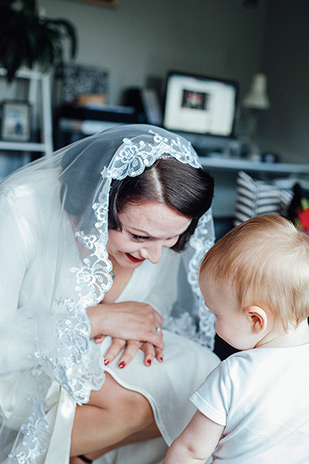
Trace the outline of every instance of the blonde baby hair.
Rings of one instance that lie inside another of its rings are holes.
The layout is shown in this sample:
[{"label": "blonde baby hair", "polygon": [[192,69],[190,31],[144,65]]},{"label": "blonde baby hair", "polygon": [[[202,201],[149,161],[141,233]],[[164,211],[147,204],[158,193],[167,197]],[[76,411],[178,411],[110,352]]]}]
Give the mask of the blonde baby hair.
[{"label": "blonde baby hair", "polygon": [[268,214],[255,217],[241,224],[233,229],[222,238],[211,248],[202,261],[200,272],[200,278],[209,278],[218,287],[218,291],[223,291],[226,286],[231,289],[238,300],[241,309],[254,305],[269,309],[286,331],[289,323],[295,323],[296,326],[309,316],[309,237],[302,232],[296,229],[290,221],[276,214]]}]

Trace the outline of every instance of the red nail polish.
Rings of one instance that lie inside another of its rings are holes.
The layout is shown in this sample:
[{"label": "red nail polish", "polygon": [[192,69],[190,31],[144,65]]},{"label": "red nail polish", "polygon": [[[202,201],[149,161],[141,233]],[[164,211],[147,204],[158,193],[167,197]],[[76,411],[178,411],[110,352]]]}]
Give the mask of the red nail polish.
[{"label": "red nail polish", "polygon": [[123,369],[126,365],[127,364],[123,361],[119,363],[119,368]]},{"label": "red nail polish", "polygon": [[160,356],[159,359],[160,362],[163,362],[163,356]]},{"label": "red nail polish", "polygon": [[107,365],[109,364],[109,360],[108,359],[104,359],[104,364]]},{"label": "red nail polish", "polygon": [[149,359],[145,362],[150,366],[152,362],[150,359]]}]

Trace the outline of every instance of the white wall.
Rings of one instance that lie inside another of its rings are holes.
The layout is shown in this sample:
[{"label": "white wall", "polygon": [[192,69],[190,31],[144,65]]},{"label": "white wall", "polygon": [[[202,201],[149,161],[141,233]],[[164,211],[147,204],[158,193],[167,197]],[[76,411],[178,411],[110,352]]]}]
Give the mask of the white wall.
[{"label": "white wall", "polygon": [[41,0],[39,4],[45,8],[47,16],[71,19],[77,28],[79,37],[79,50],[76,62],[81,64],[102,66],[110,71],[110,104],[119,104],[122,89],[131,86],[144,86],[148,75],[164,78],[168,70],[174,69],[234,79],[238,80],[243,89],[248,87],[251,77],[260,68],[262,42],[265,23],[265,0],[260,1],[261,6],[257,9],[243,7],[243,0],[119,0],[117,9],[113,9],[72,0]]},{"label": "white wall", "polygon": [[296,2],[289,0],[269,1],[267,28],[265,28],[265,41],[263,49],[263,67],[268,77],[269,83],[269,95],[271,102],[271,109],[264,114],[261,123],[261,129],[264,147],[273,147],[281,156],[282,161],[304,163],[309,163],[309,55],[308,51],[309,39],[309,0],[300,0]]}]

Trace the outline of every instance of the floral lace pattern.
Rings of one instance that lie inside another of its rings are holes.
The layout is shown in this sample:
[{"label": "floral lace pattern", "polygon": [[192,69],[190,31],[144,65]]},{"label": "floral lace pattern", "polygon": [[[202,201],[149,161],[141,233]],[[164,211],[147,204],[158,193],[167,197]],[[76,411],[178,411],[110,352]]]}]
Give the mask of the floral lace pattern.
[{"label": "floral lace pattern", "polygon": [[199,269],[201,261],[206,251],[210,249],[214,242],[214,236],[211,211],[208,211],[200,220],[194,234],[190,240],[190,244],[194,251],[193,255],[189,261],[188,270],[188,281],[195,296],[196,305],[192,312],[199,320],[199,327],[197,327],[196,322],[192,314],[185,313],[177,319],[170,317],[165,321],[164,326],[170,330],[187,337],[196,342],[213,350],[214,346],[215,328],[215,316],[206,306],[198,282]]},{"label": "floral lace pattern", "polygon": [[170,140],[152,131],[148,133],[154,137],[148,143],[144,141],[144,137],[140,136],[133,139],[124,138],[123,143],[117,151],[110,167],[110,171],[112,178],[120,180],[128,176],[136,176],[141,174],[145,168],[150,166],[159,158],[164,154],[168,154],[183,163],[187,163],[197,168],[200,167],[198,159],[189,142],[185,145],[180,138],[176,136]]},{"label": "floral lace pattern", "polygon": [[197,304],[199,320],[199,329],[197,341],[202,344],[207,346],[212,350],[214,349],[215,327],[215,316],[206,306],[198,282],[199,268],[204,254],[211,248],[214,243],[214,235],[211,211],[208,211],[200,220],[194,234],[190,240],[190,244],[195,251],[193,256],[189,264],[188,280],[197,299]]},{"label": "floral lace pattern", "polygon": [[42,405],[46,394],[51,382],[50,378],[39,369],[33,369],[33,375],[38,377],[39,393],[37,396],[28,398],[28,402],[32,404],[32,412],[27,422],[21,426],[17,439],[12,450],[8,456],[8,464],[18,463],[19,464],[36,464],[38,458],[46,452],[50,438],[50,428]]}]

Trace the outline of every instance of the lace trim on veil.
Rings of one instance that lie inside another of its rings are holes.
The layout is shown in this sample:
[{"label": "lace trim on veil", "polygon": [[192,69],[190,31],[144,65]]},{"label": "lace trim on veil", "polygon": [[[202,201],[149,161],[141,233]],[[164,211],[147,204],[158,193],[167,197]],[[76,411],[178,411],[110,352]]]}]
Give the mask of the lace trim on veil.
[{"label": "lace trim on veil", "polygon": [[36,464],[38,458],[46,453],[50,439],[51,433],[50,427],[46,418],[46,414],[43,408],[44,401],[47,392],[51,384],[51,379],[39,368],[32,369],[32,374],[38,378],[39,390],[35,396],[30,396],[26,399],[31,406],[32,411],[28,419],[28,421],[21,426],[13,447],[10,453],[9,452],[7,463],[10,464],[16,463],[21,464]]},{"label": "lace trim on veil", "polygon": [[[207,211],[200,220],[194,233],[189,242],[194,252],[188,264],[188,281],[195,297],[195,306],[192,311],[193,315],[185,311],[179,318],[169,317],[164,321],[164,327],[179,334],[187,337],[203,346],[206,346],[212,350],[214,349],[215,325],[215,316],[206,306],[198,282],[199,269],[201,261],[206,251],[210,249],[214,242],[214,235],[211,211]],[[199,324],[197,327],[196,316],[199,320]]]}]

